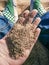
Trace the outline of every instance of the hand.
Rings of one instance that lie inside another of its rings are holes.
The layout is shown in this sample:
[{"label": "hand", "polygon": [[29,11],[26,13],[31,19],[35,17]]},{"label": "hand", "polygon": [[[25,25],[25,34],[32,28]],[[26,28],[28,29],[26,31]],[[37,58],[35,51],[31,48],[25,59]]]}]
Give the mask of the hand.
[{"label": "hand", "polygon": [[32,22],[34,18],[37,13],[37,10],[34,10],[30,12],[27,10],[23,13],[22,17],[19,17],[21,18],[17,21],[21,24],[22,24],[22,25],[27,23],[28,22],[33,24],[34,28],[33,26],[33,34],[35,31],[34,42],[34,43],[30,49],[31,50],[26,49],[28,50],[25,50],[24,55],[25,56],[21,57],[20,58],[15,60],[13,59],[9,56],[9,52],[6,44],[6,38],[5,40],[6,37],[0,40],[0,65],[21,65],[25,62],[29,55],[31,51],[37,40],[40,33],[40,29],[38,28],[37,27],[40,22],[41,19],[39,17],[35,19],[36,20],[32,23]]}]

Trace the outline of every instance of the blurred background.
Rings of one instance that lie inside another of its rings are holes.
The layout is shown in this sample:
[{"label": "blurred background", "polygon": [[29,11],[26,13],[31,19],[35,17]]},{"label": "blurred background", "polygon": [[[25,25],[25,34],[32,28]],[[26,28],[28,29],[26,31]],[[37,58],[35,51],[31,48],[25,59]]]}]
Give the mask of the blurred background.
[{"label": "blurred background", "polygon": [[[18,14],[20,14],[29,7],[30,3],[31,0],[16,0],[17,2],[17,6]],[[43,5],[46,10],[49,10],[49,0],[41,0],[42,5]]]},{"label": "blurred background", "polygon": [[28,9],[28,8],[30,4],[30,0],[16,0],[17,2],[17,6],[18,14],[20,15],[24,10]]}]

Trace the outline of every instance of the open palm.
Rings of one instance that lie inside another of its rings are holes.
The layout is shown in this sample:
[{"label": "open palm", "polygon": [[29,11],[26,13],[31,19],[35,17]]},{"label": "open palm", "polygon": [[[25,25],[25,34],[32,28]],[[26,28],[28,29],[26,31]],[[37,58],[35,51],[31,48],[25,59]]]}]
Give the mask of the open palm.
[{"label": "open palm", "polygon": [[22,17],[19,17],[21,18],[17,21],[21,24],[25,24],[24,23],[26,24],[26,22],[29,22],[33,24],[34,28],[33,26],[33,34],[35,31],[35,35],[33,40],[34,42],[34,43],[31,48],[24,51],[24,56],[19,58],[20,59],[13,60],[15,59],[13,59],[9,56],[9,52],[6,44],[6,38],[5,40],[6,37],[0,40],[0,65],[22,65],[28,57],[31,51],[37,40],[40,33],[40,29],[38,28],[37,27],[40,22],[40,18],[39,17],[35,19],[36,20],[32,23],[32,22],[34,18],[37,13],[37,10],[34,10],[30,12],[27,10],[23,13]]}]

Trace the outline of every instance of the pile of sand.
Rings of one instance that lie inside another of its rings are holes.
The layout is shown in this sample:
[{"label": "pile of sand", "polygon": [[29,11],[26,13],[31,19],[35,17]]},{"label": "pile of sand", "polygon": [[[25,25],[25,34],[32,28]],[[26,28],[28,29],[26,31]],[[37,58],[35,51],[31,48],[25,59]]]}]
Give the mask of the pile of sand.
[{"label": "pile of sand", "polygon": [[30,49],[30,48],[32,45],[34,41],[33,38],[34,40],[34,34],[36,33],[33,33],[33,25],[29,23],[28,22],[25,26],[18,23],[16,24],[15,24],[13,28],[9,34],[8,37],[7,41],[11,41],[9,42],[11,43],[8,42],[8,46],[10,54],[10,56],[13,58],[17,58],[15,59],[19,58],[19,57],[24,55],[24,50],[26,49]]}]

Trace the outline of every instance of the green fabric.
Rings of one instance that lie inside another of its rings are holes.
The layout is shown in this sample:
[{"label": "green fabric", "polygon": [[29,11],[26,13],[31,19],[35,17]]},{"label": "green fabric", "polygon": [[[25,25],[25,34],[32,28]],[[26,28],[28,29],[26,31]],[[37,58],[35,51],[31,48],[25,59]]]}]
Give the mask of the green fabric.
[{"label": "green fabric", "polygon": [[40,16],[42,16],[46,11],[42,5],[40,0],[34,0],[33,7],[33,8],[38,10]]},{"label": "green fabric", "polygon": [[6,18],[10,20],[10,22],[14,23],[15,19],[14,14],[13,16],[7,8],[3,11],[4,16],[6,16]]},{"label": "green fabric", "polygon": [[23,65],[49,65],[49,50],[42,45],[41,43],[37,42],[31,52],[27,60],[25,61]]},{"label": "green fabric", "polygon": [[6,18],[10,20],[10,22],[14,23],[15,19],[14,15],[14,11],[13,0],[8,0],[7,4],[3,12],[3,14]]},{"label": "green fabric", "polygon": [[14,15],[14,9],[13,4],[13,0],[8,0],[7,6],[11,14]]}]

